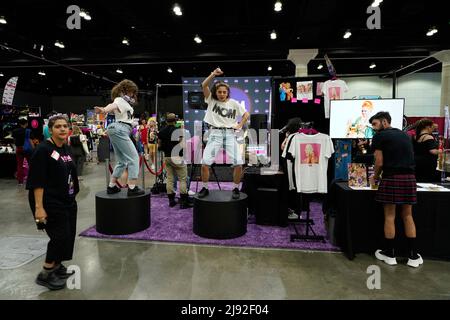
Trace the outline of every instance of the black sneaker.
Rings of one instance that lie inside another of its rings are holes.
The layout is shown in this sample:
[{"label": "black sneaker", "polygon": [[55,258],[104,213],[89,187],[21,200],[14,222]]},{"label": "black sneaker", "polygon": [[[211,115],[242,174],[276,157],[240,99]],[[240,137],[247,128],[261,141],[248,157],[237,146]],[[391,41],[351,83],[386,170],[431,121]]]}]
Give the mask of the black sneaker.
[{"label": "black sneaker", "polygon": [[128,188],[127,196],[128,195],[129,196],[134,196],[141,195],[145,194],[145,190],[142,189],[137,186],[136,186],[132,189]]},{"label": "black sneaker", "polygon": [[238,188],[234,188],[232,191],[232,199],[236,200],[240,198],[240,192]]},{"label": "black sneaker", "polygon": [[38,285],[41,285],[46,287],[51,290],[59,290],[65,288],[66,284],[66,279],[61,278],[56,275],[55,271],[48,272],[44,271],[41,271],[37,277],[35,281]]},{"label": "black sneaker", "polygon": [[57,276],[62,279],[66,279],[75,274],[75,271],[67,272],[67,268],[64,265],[60,264],[54,271]]},{"label": "black sneaker", "polygon": [[122,190],[116,185],[113,187],[109,187],[108,185],[107,190],[107,194],[113,194],[118,193]]},{"label": "black sneaker", "polygon": [[203,198],[209,195],[209,190],[204,187],[203,187],[198,194],[198,198]]}]

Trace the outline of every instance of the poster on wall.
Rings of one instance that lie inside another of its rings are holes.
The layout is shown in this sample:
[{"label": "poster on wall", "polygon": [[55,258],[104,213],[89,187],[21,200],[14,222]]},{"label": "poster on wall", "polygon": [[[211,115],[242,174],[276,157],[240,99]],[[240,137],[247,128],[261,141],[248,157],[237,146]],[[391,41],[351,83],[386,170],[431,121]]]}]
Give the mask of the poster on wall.
[{"label": "poster on wall", "polygon": [[13,104],[13,100],[17,84],[18,78],[19,77],[11,77],[6,84],[3,92],[2,103],[2,104],[7,105],[11,105]]},{"label": "poster on wall", "polygon": [[352,144],[350,140],[336,140],[335,149],[335,179],[340,180],[348,180],[348,165],[352,160]]},{"label": "poster on wall", "polygon": [[334,100],[330,101],[330,137],[338,139],[353,138],[364,138],[368,139],[373,138],[375,133],[369,121],[372,116],[381,111],[389,112],[392,119],[391,126],[401,130],[403,126],[404,105],[405,99],[389,99],[361,100],[357,100]]},{"label": "poster on wall", "polygon": [[324,82],[317,82],[316,89],[316,96],[322,96],[323,94],[322,89]]},{"label": "poster on wall", "polygon": [[294,96],[293,94],[293,90],[290,82],[281,82],[279,88],[279,93],[280,101],[291,101]]},{"label": "poster on wall", "polygon": [[296,96],[297,100],[305,100],[303,99],[312,100],[313,98],[313,81],[300,81],[296,83],[297,92]]}]

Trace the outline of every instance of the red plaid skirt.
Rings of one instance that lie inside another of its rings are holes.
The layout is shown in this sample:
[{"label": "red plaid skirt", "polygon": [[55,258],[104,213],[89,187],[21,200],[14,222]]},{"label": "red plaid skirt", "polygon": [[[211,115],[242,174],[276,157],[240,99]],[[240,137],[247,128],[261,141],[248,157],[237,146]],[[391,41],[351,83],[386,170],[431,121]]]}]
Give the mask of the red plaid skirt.
[{"label": "red plaid skirt", "polygon": [[382,178],[376,196],[376,200],[383,203],[398,204],[414,204],[417,202],[416,193],[416,180],[414,174],[402,174],[398,175],[388,176]]}]

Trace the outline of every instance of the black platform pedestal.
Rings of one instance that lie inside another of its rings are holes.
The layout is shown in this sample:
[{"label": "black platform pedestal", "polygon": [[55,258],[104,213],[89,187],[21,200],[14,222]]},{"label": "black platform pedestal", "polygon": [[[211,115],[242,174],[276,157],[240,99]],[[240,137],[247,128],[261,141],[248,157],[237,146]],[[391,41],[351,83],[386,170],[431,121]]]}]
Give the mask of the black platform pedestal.
[{"label": "black platform pedestal", "polygon": [[146,193],[143,195],[128,197],[126,188],[119,193],[109,195],[104,191],[96,193],[96,229],[99,233],[111,235],[122,235],[135,233],[147,229],[150,225],[150,215],[151,205],[150,190],[146,190]]},{"label": "black platform pedestal", "polygon": [[245,234],[247,230],[247,194],[240,192],[240,199],[233,200],[231,191],[210,190],[208,196],[204,198],[198,198],[198,195],[194,198],[193,221],[193,232],[197,235],[201,237],[213,239],[230,239],[239,237]]}]

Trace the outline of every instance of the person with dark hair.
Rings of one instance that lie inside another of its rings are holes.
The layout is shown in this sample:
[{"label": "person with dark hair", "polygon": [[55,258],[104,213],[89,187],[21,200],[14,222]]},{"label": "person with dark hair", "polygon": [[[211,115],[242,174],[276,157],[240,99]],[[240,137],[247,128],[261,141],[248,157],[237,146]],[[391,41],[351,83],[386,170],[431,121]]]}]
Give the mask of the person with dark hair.
[{"label": "person with dark hair", "polygon": [[49,119],[49,130],[51,134],[50,139],[42,142],[36,149],[31,158],[29,174],[26,187],[29,191],[29,204],[39,230],[45,229],[50,240],[47,246],[47,251],[43,269],[36,278],[36,283],[52,290],[63,289],[66,283],[66,279],[71,275],[61,261],[72,260],[76,232],[77,210],[76,196],[79,191],[78,177],[75,164],[72,159],[69,148],[65,143],[69,129],[68,118],[62,115],[56,115]]},{"label": "person with dark hair", "polygon": [[116,122],[110,124],[107,129],[107,133],[113,146],[116,159],[116,164],[113,171],[107,191],[108,195],[120,192],[120,188],[116,184],[118,180],[126,169],[128,169],[128,196],[140,195],[146,192],[137,186],[137,181],[139,173],[139,156],[134,143],[131,138],[134,111],[133,107],[136,103],[138,88],[136,84],[130,80],[124,80],[114,86],[111,92],[111,97],[114,102],[104,107],[95,107],[95,112],[100,113],[115,113]]},{"label": "person with dark hair", "polygon": [[27,128],[28,126],[28,122],[26,118],[21,118],[18,120],[19,128],[12,130],[12,137],[14,138],[16,149],[16,157],[17,167],[16,176],[19,186],[22,186],[24,182],[24,172],[23,168],[24,160],[25,159],[29,162],[32,150],[27,150],[26,145],[31,149],[34,145],[31,140],[31,130]]},{"label": "person with dark hair", "polygon": [[187,166],[183,158],[184,133],[184,129],[177,129],[175,125],[177,120],[176,114],[169,113],[166,118],[167,126],[162,129],[158,134],[158,145],[164,153],[164,162],[167,175],[167,181],[166,185],[167,189],[167,194],[169,201],[169,206],[172,207],[176,206],[174,187],[174,177],[177,176],[180,182],[180,209],[188,208],[192,206],[188,199],[187,182]]},{"label": "person with dark hair", "polygon": [[[209,193],[208,187],[209,175],[209,168],[213,163],[218,152],[224,148],[228,157],[230,158],[234,167],[233,176],[233,183],[232,199],[239,199],[240,195],[239,188],[239,184],[241,180],[243,159],[237,140],[235,132],[241,130],[244,125],[247,121],[250,115],[242,105],[235,100],[230,98],[230,88],[225,82],[218,82],[214,84],[211,91],[209,87],[210,83],[214,77],[224,74],[220,68],[216,68],[203,82],[202,85],[205,101],[208,105],[204,120],[209,126],[210,133],[208,139],[208,141],[203,154],[201,174],[203,183],[203,187],[197,196],[200,198],[206,197]],[[237,117],[242,117],[241,121],[237,123]]]},{"label": "person with dark hair", "polygon": [[440,172],[436,170],[438,157],[442,152],[439,148],[438,142],[433,138],[432,133],[437,126],[430,120],[425,118],[418,121],[415,126],[415,130],[416,134],[414,138],[414,150],[416,169],[416,178],[418,182],[440,182]]},{"label": "person with dark hair", "polygon": [[416,246],[416,229],[412,214],[412,205],[416,203],[416,181],[414,173],[414,156],[412,142],[409,136],[404,132],[398,129],[391,127],[391,117],[388,112],[379,112],[369,119],[373,129],[377,132],[372,141],[372,148],[374,149],[375,163],[374,173],[370,178],[370,184],[375,186],[377,180],[381,179],[375,199],[383,204],[385,220],[384,226],[385,246],[383,250],[379,249],[375,253],[376,258],[390,265],[397,265],[394,249],[395,243],[395,227],[396,205],[401,206],[401,216],[403,220],[406,236],[408,241],[409,257],[407,265],[413,267],[419,267],[423,262],[422,257],[417,253]]}]

